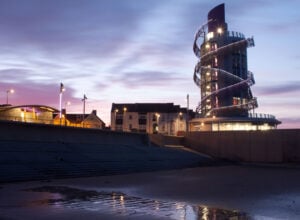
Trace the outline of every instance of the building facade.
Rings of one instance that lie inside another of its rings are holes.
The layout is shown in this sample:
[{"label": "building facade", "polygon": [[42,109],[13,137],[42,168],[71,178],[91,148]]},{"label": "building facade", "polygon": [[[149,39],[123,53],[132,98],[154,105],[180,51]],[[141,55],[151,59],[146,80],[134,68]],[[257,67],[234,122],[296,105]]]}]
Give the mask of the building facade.
[{"label": "building facade", "polygon": [[194,72],[194,81],[200,89],[201,99],[199,106],[197,108],[198,118],[191,121],[191,127],[195,130],[258,130],[273,129],[280,123],[274,116],[266,114],[255,114],[254,109],[258,107],[257,100],[253,95],[250,87],[255,83],[253,73],[248,71],[247,58],[247,47],[254,47],[254,38],[246,38],[242,33],[229,31],[225,18],[225,8],[224,4],[220,4],[211,10],[208,14],[206,23],[200,28],[196,34],[193,46],[194,53],[199,59]]},{"label": "building facade", "polygon": [[18,106],[6,105],[0,105],[0,120],[9,121],[14,121],[28,123],[50,124],[55,125],[68,126],[75,127],[92,128],[105,129],[105,124],[97,115],[96,109],[89,114],[66,114],[65,110],[63,110],[61,119],[59,116],[59,110],[48,106],[42,105],[22,105]]},{"label": "building facade", "polygon": [[91,128],[104,129],[105,127],[105,123],[97,116],[97,112],[98,111],[94,110],[89,114],[67,114],[65,110],[64,108],[62,111],[62,115],[61,119],[59,114],[56,114],[54,117],[53,124],[57,125],[74,127]]},{"label": "building facade", "polygon": [[111,112],[111,129],[116,131],[133,132],[158,133],[169,135],[179,135],[187,130],[187,121],[193,117],[193,113],[191,110],[187,111],[187,108],[182,108],[178,105],[175,105],[172,103],[114,103],[113,102]]},{"label": "building facade", "polygon": [[0,108],[0,120],[16,121],[20,122],[35,123],[48,124],[52,124],[53,122],[53,114],[54,114],[60,111],[56,109],[48,106],[42,105],[22,105],[18,106],[6,105],[1,105]]}]

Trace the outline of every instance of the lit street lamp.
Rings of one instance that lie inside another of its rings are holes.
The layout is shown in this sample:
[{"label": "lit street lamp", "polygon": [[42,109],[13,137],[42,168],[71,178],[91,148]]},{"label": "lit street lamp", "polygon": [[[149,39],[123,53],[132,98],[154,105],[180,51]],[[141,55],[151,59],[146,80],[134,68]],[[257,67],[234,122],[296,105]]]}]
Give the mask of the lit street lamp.
[{"label": "lit street lamp", "polygon": [[84,95],[82,100],[83,102],[83,119],[82,124],[84,128],[84,124],[85,110],[85,105],[87,98],[85,94]]},{"label": "lit street lamp", "polygon": [[189,132],[189,94],[187,94],[186,101],[187,101],[186,116],[186,132]]},{"label": "lit street lamp", "polygon": [[71,105],[71,103],[72,102],[69,101],[65,102],[65,106],[63,118],[64,118],[64,123],[66,127],[67,125],[67,106]]},{"label": "lit street lamp", "polygon": [[117,124],[117,119],[116,121],[117,114],[119,110],[117,109],[115,109],[114,112],[114,130],[116,130]]},{"label": "lit street lamp", "polygon": [[123,109],[123,126],[122,130],[125,131],[126,131],[126,123],[125,125],[126,117],[126,113],[127,109],[125,106]]},{"label": "lit street lamp", "polygon": [[8,95],[9,93],[12,94],[14,93],[14,90],[12,89],[10,89],[5,92],[7,93],[6,100],[6,104],[8,104]]},{"label": "lit street lamp", "polygon": [[60,112],[59,117],[60,115],[60,124],[61,126],[62,112],[62,95],[65,90],[63,83],[60,83],[60,87],[59,100],[60,98],[59,102],[60,100],[59,104]]}]

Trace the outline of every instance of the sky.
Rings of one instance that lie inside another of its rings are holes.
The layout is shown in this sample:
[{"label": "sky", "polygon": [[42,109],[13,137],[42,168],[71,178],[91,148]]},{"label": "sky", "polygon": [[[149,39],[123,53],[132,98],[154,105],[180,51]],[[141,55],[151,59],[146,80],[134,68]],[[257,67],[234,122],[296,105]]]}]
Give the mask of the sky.
[{"label": "sky", "polygon": [[[189,107],[195,110],[200,100],[200,90],[193,81],[193,71],[198,60],[192,49],[194,36],[199,27],[206,22],[209,10],[221,3],[225,3],[225,17],[229,30],[241,32],[247,37],[254,36],[255,46],[248,49],[248,69],[254,73],[256,84],[251,88],[254,96],[257,97],[259,106],[254,112],[275,115],[282,123],[278,128],[300,128],[300,40],[300,25],[300,0],[253,0],[249,1],[231,0],[226,1],[212,0],[42,0],[0,0],[0,103],[6,104],[6,90],[13,88],[16,92],[9,95],[9,103],[13,105],[34,104],[41,104],[59,108],[59,91],[61,81],[66,89],[63,95],[63,104],[67,107],[67,112],[82,113],[83,109],[82,95],[87,95],[86,106],[86,113],[96,109],[99,117],[109,126],[112,103],[136,103],[155,102],[162,103],[169,102],[186,107],[186,97],[189,93]],[[66,106],[67,101],[72,105]]]}]

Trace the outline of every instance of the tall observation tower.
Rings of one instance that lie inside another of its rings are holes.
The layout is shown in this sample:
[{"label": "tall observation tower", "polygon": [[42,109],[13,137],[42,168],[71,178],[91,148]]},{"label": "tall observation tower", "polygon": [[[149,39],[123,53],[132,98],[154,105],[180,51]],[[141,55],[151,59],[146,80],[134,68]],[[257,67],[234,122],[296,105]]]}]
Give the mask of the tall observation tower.
[{"label": "tall observation tower", "polygon": [[225,13],[224,4],[220,4],[214,8],[209,12],[207,22],[196,32],[193,48],[195,54],[199,59],[194,72],[194,81],[200,89],[201,95],[201,100],[197,109],[199,117],[191,121],[191,126],[196,130],[262,130],[275,128],[280,123],[273,115],[254,113],[254,109],[258,107],[257,100],[253,95],[250,87],[255,83],[253,73],[248,70],[247,63],[247,48],[255,46],[253,37],[247,39],[242,33],[229,31],[225,19]]}]

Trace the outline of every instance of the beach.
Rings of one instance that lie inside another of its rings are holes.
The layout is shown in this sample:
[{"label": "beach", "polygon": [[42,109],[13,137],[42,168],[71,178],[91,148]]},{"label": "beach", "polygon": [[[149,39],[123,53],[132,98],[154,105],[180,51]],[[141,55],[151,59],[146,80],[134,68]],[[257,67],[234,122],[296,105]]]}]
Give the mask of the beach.
[{"label": "beach", "polygon": [[0,184],[0,219],[84,219],[162,219],[212,219],[216,217],[220,219],[300,219],[300,168],[287,166],[222,165],[224,166],[210,166],[175,170],[95,177],[12,183]]}]

